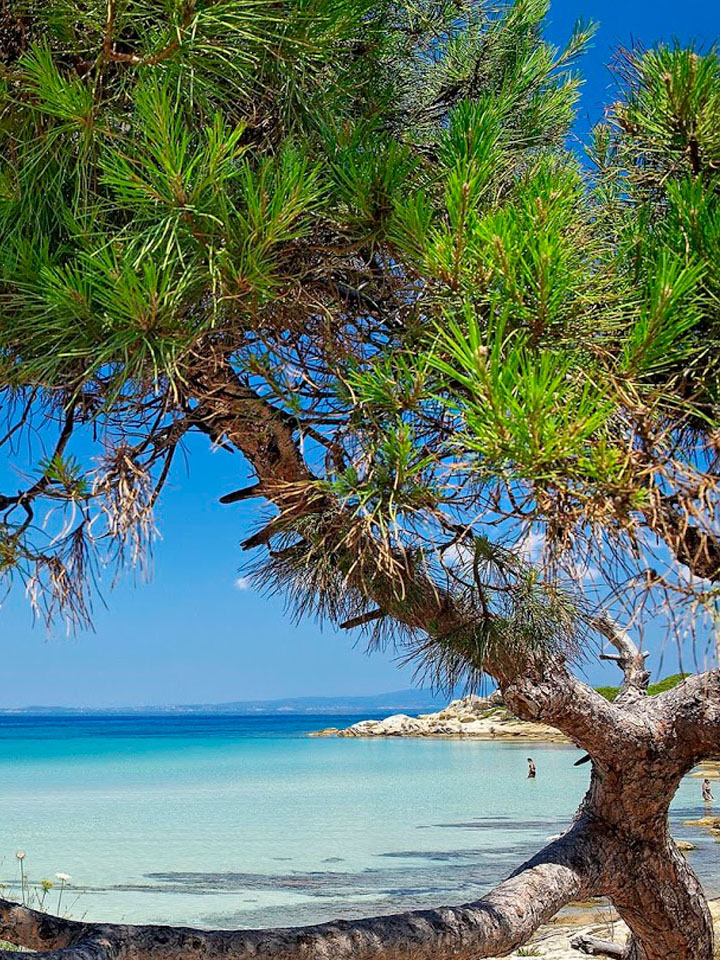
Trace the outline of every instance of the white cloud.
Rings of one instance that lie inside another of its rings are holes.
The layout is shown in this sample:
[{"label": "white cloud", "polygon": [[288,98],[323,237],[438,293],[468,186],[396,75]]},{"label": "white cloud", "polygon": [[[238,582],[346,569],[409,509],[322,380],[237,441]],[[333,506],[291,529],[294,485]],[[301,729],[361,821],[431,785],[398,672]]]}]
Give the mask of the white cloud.
[{"label": "white cloud", "polygon": [[[517,546],[521,556],[530,564],[542,567],[546,546],[546,539],[543,532],[530,528]],[[597,586],[603,582],[602,572],[598,567],[588,562],[579,559],[574,562],[572,558],[568,561],[569,565],[567,569],[568,575],[587,586]]]},{"label": "white cloud", "polygon": [[473,547],[464,543],[455,543],[442,552],[442,560],[445,566],[451,568],[457,566],[462,566],[470,564],[474,557],[475,552]]},{"label": "white cloud", "polygon": [[526,534],[524,538],[519,542],[517,546],[522,557],[530,564],[539,564],[542,559],[545,547],[545,538],[542,532],[530,529]]},{"label": "white cloud", "polygon": [[235,586],[237,590],[242,591],[246,591],[251,589],[251,581],[249,577],[240,576],[236,578],[235,582]]}]

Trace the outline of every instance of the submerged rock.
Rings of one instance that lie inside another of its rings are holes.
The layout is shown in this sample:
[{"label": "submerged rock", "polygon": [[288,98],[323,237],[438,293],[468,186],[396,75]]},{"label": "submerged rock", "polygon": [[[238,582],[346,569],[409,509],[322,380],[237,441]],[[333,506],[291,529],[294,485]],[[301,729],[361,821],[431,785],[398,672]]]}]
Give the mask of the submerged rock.
[{"label": "submerged rock", "polygon": [[698,819],[684,821],[685,826],[695,826],[710,830],[714,834],[720,834],[720,818],[712,816],[706,816]]}]

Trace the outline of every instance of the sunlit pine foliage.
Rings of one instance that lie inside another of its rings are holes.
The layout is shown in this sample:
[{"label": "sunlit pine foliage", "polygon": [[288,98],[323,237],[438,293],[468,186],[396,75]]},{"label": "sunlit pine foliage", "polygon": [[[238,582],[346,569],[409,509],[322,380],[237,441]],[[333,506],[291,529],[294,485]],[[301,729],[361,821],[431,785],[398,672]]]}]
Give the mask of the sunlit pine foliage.
[{"label": "sunlit pine foliage", "polygon": [[[438,678],[480,673],[489,644],[577,656],[597,604],[636,616],[643,608],[670,624],[679,610],[714,614],[720,569],[717,522],[718,340],[720,325],[720,64],[716,51],[667,46],[618,53],[616,92],[583,155],[570,138],[591,27],[580,23],[562,50],[543,39],[547,0],[508,3],[359,0],[5,0],[0,25],[0,386],[7,423],[0,440],[11,452],[34,437],[37,460],[23,489],[0,495],[0,576],[25,583],[40,614],[87,623],[99,562],[140,562],[153,540],[155,506],[187,434],[202,430],[219,446],[233,446],[208,412],[219,399],[199,386],[208,370],[226,370],[226,385],[290,427],[307,472],[301,485],[260,491],[274,504],[269,523],[249,542],[265,551],[254,567],[262,585],[285,592],[297,610],[367,627],[378,640],[397,640],[425,658]],[[452,627],[428,613],[440,596],[461,612]],[[239,404],[233,415],[249,434],[257,427]]]}]

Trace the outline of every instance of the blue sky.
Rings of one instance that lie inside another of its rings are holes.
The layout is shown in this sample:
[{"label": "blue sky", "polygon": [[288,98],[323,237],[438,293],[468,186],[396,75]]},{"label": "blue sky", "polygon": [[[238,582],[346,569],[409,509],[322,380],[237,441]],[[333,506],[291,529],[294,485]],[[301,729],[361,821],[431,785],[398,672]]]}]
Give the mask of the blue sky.
[{"label": "blue sky", "polygon": [[[352,637],[306,622],[295,626],[284,612],[281,598],[263,598],[245,586],[238,569],[243,559],[238,544],[260,515],[256,501],[232,507],[219,506],[217,497],[242,485],[247,472],[239,457],[209,450],[206,438],[197,437],[191,445],[191,473],[177,465],[157,513],[162,538],[155,546],[152,580],[145,583],[126,578],[96,606],[95,631],[67,637],[59,627],[49,637],[43,624],[34,624],[22,592],[13,593],[0,613],[0,653],[3,673],[0,706],[49,705],[98,706],[212,702],[307,695],[366,694],[403,688],[412,685],[412,669],[396,664],[391,652],[366,655]],[[706,45],[720,36],[720,12],[716,0],[697,0],[680,4],[666,0],[554,0],[547,33],[560,43],[578,17],[600,21],[600,29],[582,67],[586,79],[578,131],[583,134],[601,114],[612,81],[606,66],[616,45],[639,41],[648,46],[662,39],[698,40]],[[587,672],[593,681],[613,681],[613,672],[592,663]],[[674,672],[678,663],[673,650],[666,650],[662,673]],[[0,464],[3,480],[13,464]]]},{"label": "blue sky", "polygon": [[694,42],[706,47],[720,38],[720,6],[716,0],[688,0],[684,4],[665,0],[555,0],[551,0],[548,35],[555,43],[562,43],[573,23],[578,19],[591,20],[599,24],[592,48],[581,63],[581,70],[586,79],[578,127],[582,134],[602,115],[603,106],[611,97],[612,77],[607,66],[618,46],[629,46],[637,41],[647,48],[660,41],[668,42],[676,38],[683,43]]}]

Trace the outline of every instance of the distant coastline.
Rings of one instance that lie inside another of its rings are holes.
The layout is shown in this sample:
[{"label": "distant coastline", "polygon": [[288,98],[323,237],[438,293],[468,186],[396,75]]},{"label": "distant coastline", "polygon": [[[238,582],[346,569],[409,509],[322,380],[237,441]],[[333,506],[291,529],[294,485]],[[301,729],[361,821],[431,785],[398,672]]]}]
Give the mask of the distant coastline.
[{"label": "distant coastline", "polygon": [[90,716],[241,715],[248,716],[296,714],[357,715],[378,714],[403,711],[422,712],[441,708],[446,700],[429,691],[420,689],[409,689],[373,695],[357,696],[325,696],[285,698],[270,700],[237,701],[209,704],[185,704],[152,706],[80,707],[33,705],[16,708],[0,707],[0,716]]}]

